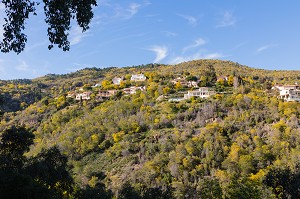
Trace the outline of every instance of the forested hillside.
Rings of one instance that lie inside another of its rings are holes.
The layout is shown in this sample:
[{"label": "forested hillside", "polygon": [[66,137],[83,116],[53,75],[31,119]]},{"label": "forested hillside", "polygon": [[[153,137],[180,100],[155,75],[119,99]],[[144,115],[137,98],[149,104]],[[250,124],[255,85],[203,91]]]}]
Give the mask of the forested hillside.
[{"label": "forested hillside", "polygon": [[[0,81],[0,100],[1,120],[0,127],[2,134],[0,145],[1,167],[0,194],[14,193],[20,187],[24,198],[198,198],[300,198],[300,102],[293,101],[287,102],[278,98],[279,92],[272,87],[282,84],[300,84],[300,71],[271,71],[252,68],[228,61],[212,60],[198,60],[175,65],[164,65],[152,64],[120,68],[91,68],[64,75],[50,75],[30,80]],[[207,87],[216,93],[207,98],[193,97],[187,99],[183,98],[188,91],[197,90],[200,87]],[[132,74],[145,74],[146,81],[131,81]],[[100,91],[115,90],[111,97],[99,98]],[[76,94],[89,92],[89,99],[75,98]],[[197,86],[188,86],[181,81],[173,81],[177,79],[196,82]],[[121,84],[112,84],[113,77],[123,78]],[[127,95],[126,88],[141,88]],[[24,145],[22,150],[5,143],[13,143],[17,146]]]}]

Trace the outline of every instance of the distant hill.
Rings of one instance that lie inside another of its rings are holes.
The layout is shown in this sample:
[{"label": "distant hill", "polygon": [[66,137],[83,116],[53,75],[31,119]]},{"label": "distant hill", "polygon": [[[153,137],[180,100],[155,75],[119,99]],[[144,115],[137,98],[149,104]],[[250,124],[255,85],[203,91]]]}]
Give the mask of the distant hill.
[{"label": "distant hill", "polygon": [[[279,92],[271,87],[280,84],[300,84],[300,71],[276,71],[251,68],[230,61],[212,60],[197,60],[174,65],[151,64],[120,68],[86,68],[73,73],[61,75],[51,74],[30,80],[22,80],[0,81],[1,131],[10,126],[23,126],[35,135],[34,143],[26,154],[26,158],[35,157],[46,149],[56,146],[68,160],[68,170],[74,181],[74,192],[70,193],[70,198],[97,198],[99,194],[108,198],[276,198],[299,198],[300,154],[300,102],[286,102],[278,98]],[[195,96],[184,98],[185,94],[199,90],[199,86],[215,93],[203,98]],[[132,74],[144,74],[146,81],[131,81]],[[123,80],[117,86],[111,81],[115,76]],[[80,97],[76,99],[77,94],[86,94],[89,98]]]},{"label": "distant hill", "polygon": [[268,81],[274,84],[281,84],[288,83],[292,84],[300,80],[300,76],[299,71],[277,70],[268,70],[251,68],[231,61],[211,60],[196,60],[173,65],[169,65],[151,64],[120,68],[113,67],[100,69],[101,68],[86,68],[72,73],[61,75],[50,74],[30,80],[12,80],[8,81],[0,80],[0,86],[1,90],[0,101],[2,101],[2,105],[0,105],[0,110],[3,112],[8,112],[20,110],[47,95],[55,96],[66,92],[85,84],[94,85],[105,79],[111,80],[115,76],[125,76],[134,73],[148,73],[155,72],[157,75],[171,78],[179,74],[187,74],[200,77],[204,69],[209,65],[214,66],[217,76],[228,75],[234,75],[242,77],[246,77],[258,80],[262,83]]}]

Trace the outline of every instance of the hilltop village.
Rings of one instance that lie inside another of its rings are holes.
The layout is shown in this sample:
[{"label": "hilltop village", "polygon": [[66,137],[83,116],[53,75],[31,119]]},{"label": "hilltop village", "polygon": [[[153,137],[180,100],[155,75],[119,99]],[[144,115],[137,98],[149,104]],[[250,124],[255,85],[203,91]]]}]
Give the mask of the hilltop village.
[{"label": "hilltop village", "polygon": [[[117,94],[122,95],[122,94],[126,95],[135,94],[139,91],[143,92],[146,91],[146,86],[147,77],[143,74],[132,74],[129,80],[125,80],[124,77],[115,77],[110,80],[105,80],[92,86],[87,85],[82,87],[77,88],[73,91],[68,92],[66,98],[73,98],[78,101],[86,100],[90,100],[92,95],[97,101],[102,101],[117,95]],[[189,99],[193,97],[206,98],[216,94],[223,94],[227,92],[216,92],[216,87],[202,87],[201,81],[196,77],[190,77],[178,75],[179,76],[169,82],[177,90],[181,91],[170,95],[165,92],[165,94],[158,97],[157,100],[161,100],[168,99],[168,101],[175,101],[173,102]],[[299,86],[297,83],[293,85],[275,85],[271,88],[279,92],[278,98],[282,99],[285,101],[295,101],[300,102],[300,93]],[[216,85],[219,86],[231,86],[234,82],[238,82],[237,77],[219,76],[216,80]],[[105,90],[100,88],[109,88],[113,87],[116,89],[109,89]],[[135,82],[136,83],[141,86],[135,86]],[[133,85],[127,88],[126,85]]]}]

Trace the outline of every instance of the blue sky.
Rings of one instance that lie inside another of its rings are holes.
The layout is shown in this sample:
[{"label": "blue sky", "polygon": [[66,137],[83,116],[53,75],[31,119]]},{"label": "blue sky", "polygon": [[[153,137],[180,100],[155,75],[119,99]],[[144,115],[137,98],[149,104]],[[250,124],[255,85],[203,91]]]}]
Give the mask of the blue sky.
[{"label": "blue sky", "polygon": [[[94,9],[95,14],[90,30],[83,34],[74,22],[70,33],[71,51],[64,52],[56,47],[49,51],[47,47],[49,43],[47,39],[46,26],[43,21],[42,7],[38,8],[38,16],[32,16],[27,22],[28,43],[25,51],[18,55],[14,53],[0,54],[0,79],[35,78],[49,73],[62,74],[72,72],[85,67],[107,67],[111,66],[120,67],[151,63],[173,64],[194,59],[214,59],[229,60],[255,68],[274,69],[300,70],[300,0],[283,1],[279,0],[253,0],[249,1],[227,0],[190,0],[186,1],[180,0],[104,0],[98,2],[99,6]],[[0,24],[3,23],[3,6],[0,6]]]}]

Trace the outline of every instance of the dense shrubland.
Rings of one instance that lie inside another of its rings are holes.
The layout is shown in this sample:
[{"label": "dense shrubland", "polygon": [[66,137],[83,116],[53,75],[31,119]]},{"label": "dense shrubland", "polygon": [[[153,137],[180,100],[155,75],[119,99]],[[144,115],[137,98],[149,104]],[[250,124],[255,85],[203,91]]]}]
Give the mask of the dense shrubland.
[{"label": "dense shrubland", "polygon": [[[11,126],[21,125],[34,135],[33,142],[29,151],[20,152],[24,161],[14,175],[26,175],[32,182],[30,190],[45,189],[45,185],[53,183],[58,186],[50,186],[48,194],[68,198],[235,198],[300,198],[300,166],[300,104],[296,102],[285,102],[277,99],[277,92],[270,88],[275,84],[300,82],[300,71],[268,71],[246,67],[233,62],[214,60],[199,60],[172,66],[148,65],[136,67],[100,69],[85,69],[68,75],[50,75],[24,82],[8,81],[1,81],[2,96],[7,94],[14,100],[17,84],[31,92],[35,84],[39,95],[32,100],[25,101],[26,105],[13,109],[4,109],[1,120],[1,128],[4,133]],[[146,86],[146,91],[127,96],[122,94],[101,102],[94,100],[76,102],[72,99],[66,98],[67,92],[83,87],[96,93],[96,89],[90,86],[101,83],[100,89],[120,89],[131,85]],[[212,85],[219,93],[207,99],[193,98],[178,102],[170,102],[164,98],[157,100],[159,96],[180,96],[189,89],[169,82],[179,75],[200,80],[203,85]],[[53,173],[63,171],[65,176],[64,180],[58,177],[46,178],[47,170],[42,170],[46,158],[50,158],[57,155],[61,168]],[[143,73],[147,76],[147,81],[141,83],[129,82],[130,74]],[[113,86],[110,80],[116,76],[123,76],[125,80],[123,85]],[[215,76],[227,75],[229,80],[216,82]],[[22,105],[22,98],[17,98]],[[7,153],[1,153],[4,158]],[[5,107],[5,102],[0,105]]]}]

